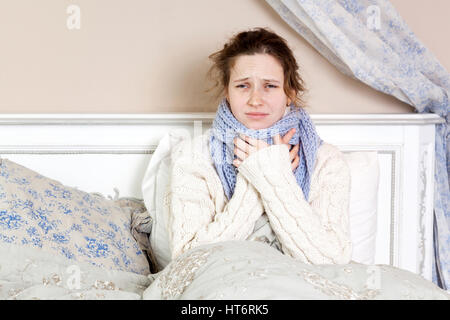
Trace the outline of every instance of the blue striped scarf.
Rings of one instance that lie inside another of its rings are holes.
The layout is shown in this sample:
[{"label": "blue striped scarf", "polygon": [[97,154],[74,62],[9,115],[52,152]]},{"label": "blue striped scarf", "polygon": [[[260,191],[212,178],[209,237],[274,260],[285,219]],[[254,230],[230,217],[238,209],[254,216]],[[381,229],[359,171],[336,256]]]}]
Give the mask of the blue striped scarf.
[{"label": "blue striped scarf", "polygon": [[323,142],[318,135],[312,122],[308,114],[302,109],[297,109],[291,103],[289,112],[269,128],[257,130],[250,129],[246,127],[234,117],[227,101],[225,97],[220,103],[210,131],[210,151],[214,165],[222,183],[227,198],[230,199],[233,195],[236,182],[237,168],[233,166],[234,154],[234,138],[241,134],[257,139],[266,141],[269,145],[274,143],[272,137],[279,133],[282,137],[292,128],[296,128],[296,132],[288,143],[294,145],[301,141],[300,147],[298,152],[300,161],[298,166],[294,172],[297,182],[303,191],[306,200],[308,200],[310,186],[310,182],[315,163],[317,150]]}]

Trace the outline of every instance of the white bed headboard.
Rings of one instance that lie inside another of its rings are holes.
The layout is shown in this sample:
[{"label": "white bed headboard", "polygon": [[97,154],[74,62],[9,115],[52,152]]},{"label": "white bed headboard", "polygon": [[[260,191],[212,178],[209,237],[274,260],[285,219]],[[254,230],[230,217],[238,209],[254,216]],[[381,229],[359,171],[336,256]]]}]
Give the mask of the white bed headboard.
[{"label": "white bed headboard", "polygon": [[[106,196],[115,196],[114,188],[119,189],[119,196],[142,198],[141,181],[152,153],[163,135],[171,129],[187,130],[194,135],[201,134],[210,127],[215,113],[174,113],[167,114],[0,114],[0,156],[15,161],[40,173],[70,186],[89,192],[99,192]],[[377,219],[378,226],[375,263],[388,264],[415,272],[431,280],[432,264],[434,165],[434,154],[435,124],[445,121],[436,115],[402,114],[371,114],[351,115],[312,114],[311,116],[322,139],[337,146],[343,151],[377,151],[380,167],[380,178]]]}]

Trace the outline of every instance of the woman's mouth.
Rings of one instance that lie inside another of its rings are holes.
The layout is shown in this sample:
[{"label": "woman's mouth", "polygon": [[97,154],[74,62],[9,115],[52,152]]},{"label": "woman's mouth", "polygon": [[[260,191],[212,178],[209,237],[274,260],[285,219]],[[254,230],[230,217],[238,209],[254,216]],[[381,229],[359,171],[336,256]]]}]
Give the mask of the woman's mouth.
[{"label": "woman's mouth", "polygon": [[256,119],[260,119],[265,117],[269,115],[268,114],[262,113],[246,113],[246,114],[249,118]]}]

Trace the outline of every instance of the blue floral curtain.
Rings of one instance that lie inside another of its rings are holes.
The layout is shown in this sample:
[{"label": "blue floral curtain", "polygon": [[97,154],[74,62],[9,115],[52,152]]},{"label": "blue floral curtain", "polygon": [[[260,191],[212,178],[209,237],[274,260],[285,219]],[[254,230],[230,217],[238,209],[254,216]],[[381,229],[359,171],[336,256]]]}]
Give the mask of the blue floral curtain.
[{"label": "blue floral curtain", "polygon": [[436,159],[434,216],[435,264],[433,270],[433,281],[444,289],[450,288],[450,213],[449,170],[450,148],[448,141],[449,137],[449,109],[450,75],[427,48],[418,40],[388,0],[265,0],[269,5],[296,31],[337,68],[343,73],[361,81],[377,90],[393,96],[414,107],[420,113],[434,113],[444,118],[447,122],[436,126]]}]

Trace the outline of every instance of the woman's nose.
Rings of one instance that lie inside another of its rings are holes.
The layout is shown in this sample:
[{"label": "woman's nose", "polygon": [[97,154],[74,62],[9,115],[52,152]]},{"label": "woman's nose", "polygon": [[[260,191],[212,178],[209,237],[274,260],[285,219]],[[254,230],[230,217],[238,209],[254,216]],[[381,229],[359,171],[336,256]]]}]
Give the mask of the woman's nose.
[{"label": "woman's nose", "polygon": [[249,105],[253,106],[257,106],[263,103],[262,102],[261,94],[258,89],[253,89],[255,90],[252,90],[249,100]]}]

